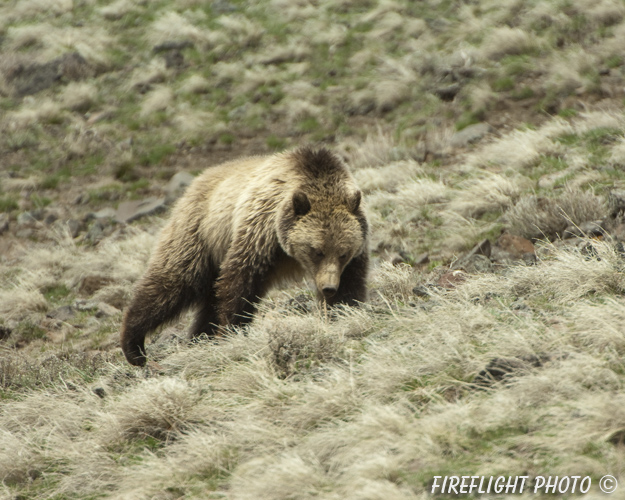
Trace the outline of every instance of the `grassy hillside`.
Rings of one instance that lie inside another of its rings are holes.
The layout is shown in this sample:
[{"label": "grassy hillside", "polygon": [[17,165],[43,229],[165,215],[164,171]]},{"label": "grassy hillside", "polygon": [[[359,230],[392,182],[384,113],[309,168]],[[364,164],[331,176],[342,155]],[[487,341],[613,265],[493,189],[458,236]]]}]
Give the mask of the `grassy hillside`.
[{"label": "grassy hillside", "polygon": [[[434,475],[591,476],[593,484],[587,498],[603,497],[596,483],[607,473],[625,481],[625,260],[625,142],[624,89],[625,2],[617,1],[450,2],[269,0],[265,2],[173,0],[8,0],[0,10],[0,499],[403,499],[428,497]],[[186,342],[187,316],[154,335],[147,351],[154,362],[144,370],[127,365],[117,344],[121,317],[178,190],[169,183],[177,172],[196,173],[221,161],[246,154],[265,154],[306,143],[328,146],[345,157],[364,192],[372,228],[372,267],[369,304],[328,316],[304,283],[271,293],[252,324],[219,342]],[[160,212],[124,223],[121,208],[152,197],[167,199]]]}]

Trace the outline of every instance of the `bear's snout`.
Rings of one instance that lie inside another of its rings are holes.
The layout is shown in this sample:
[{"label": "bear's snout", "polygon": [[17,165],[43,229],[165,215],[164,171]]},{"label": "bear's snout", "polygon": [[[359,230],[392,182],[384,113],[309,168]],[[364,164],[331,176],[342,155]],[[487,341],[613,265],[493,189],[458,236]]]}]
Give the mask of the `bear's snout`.
[{"label": "bear's snout", "polygon": [[318,290],[324,299],[328,300],[336,294],[338,290],[340,281],[340,271],[339,266],[335,263],[327,263],[323,265],[317,275],[316,284]]}]

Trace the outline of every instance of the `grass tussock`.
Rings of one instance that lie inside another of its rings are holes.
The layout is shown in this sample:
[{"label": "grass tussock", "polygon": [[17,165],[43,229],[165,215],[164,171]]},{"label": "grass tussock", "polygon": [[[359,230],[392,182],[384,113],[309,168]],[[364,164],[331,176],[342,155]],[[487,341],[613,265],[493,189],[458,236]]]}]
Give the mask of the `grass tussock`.
[{"label": "grass tussock", "polygon": [[578,190],[568,190],[555,198],[542,198],[534,195],[522,197],[517,203],[506,212],[504,219],[509,230],[513,233],[531,239],[535,239],[563,237],[568,226],[577,226],[587,221],[601,220],[607,212],[603,199],[591,193]]}]

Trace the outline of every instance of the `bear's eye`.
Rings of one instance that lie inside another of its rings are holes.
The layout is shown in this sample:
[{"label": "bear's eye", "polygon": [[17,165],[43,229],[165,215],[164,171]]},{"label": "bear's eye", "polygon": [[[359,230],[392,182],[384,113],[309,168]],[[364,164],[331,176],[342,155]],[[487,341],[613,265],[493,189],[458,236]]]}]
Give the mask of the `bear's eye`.
[{"label": "bear's eye", "polygon": [[342,261],[346,260],[347,256],[347,254],[343,254],[341,255],[340,255],[339,259]]},{"label": "bear's eye", "polygon": [[324,257],[324,253],[323,251],[319,249],[314,249],[316,248],[312,247],[310,249],[312,255],[316,258],[322,258]]}]

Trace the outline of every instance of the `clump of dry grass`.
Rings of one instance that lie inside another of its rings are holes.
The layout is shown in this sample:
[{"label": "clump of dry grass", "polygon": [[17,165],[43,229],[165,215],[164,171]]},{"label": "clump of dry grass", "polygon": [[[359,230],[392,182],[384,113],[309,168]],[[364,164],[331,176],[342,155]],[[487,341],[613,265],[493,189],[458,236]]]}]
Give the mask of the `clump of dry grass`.
[{"label": "clump of dry grass", "polygon": [[180,93],[199,94],[207,92],[210,88],[210,82],[206,79],[200,75],[194,74],[187,78],[183,83],[180,88]]},{"label": "clump of dry grass", "polygon": [[36,59],[45,62],[53,59],[69,51],[74,51],[81,55],[87,62],[99,67],[106,67],[109,63],[108,49],[114,41],[113,37],[109,35],[107,31],[99,27],[90,27],[89,31],[78,27],[59,27],[45,22],[37,24],[28,24],[21,26],[12,26],[7,30],[8,46],[11,50],[16,51],[30,47],[36,47]]},{"label": "clump of dry grass", "polygon": [[268,330],[270,360],[280,378],[286,378],[294,376],[302,372],[313,370],[326,363],[344,358],[343,347],[345,340],[338,336],[334,332],[330,333],[328,324],[313,317],[302,317],[294,316],[288,321],[279,321],[274,329]]},{"label": "clump of dry grass", "polygon": [[524,30],[517,28],[505,27],[495,28],[492,32],[488,34],[481,48],[485,57],[495,59],[499,59],[507,55],[516,55],[524,53],[536,47],[535,40]]},{"label": "clump of dry grass", "polygon": [[59,103],[49,98],[43,98],[37,99],[31,98],[27,100],[27,104],[22,109],[8,113],[7,121],[10,129],[15,130],[28,129],[39,124],[48,124],[63,121],[63,111]]},{"label": "clump of dry grass", "polygon": [[63,107],[72,111],[85,112],[96,102],[98,95],[98,89],[92,84],[71,82],[73,83],[68,84],[63,91],[62,98]]},{"label": "clump of dry grass", "polygon": [[555,198],[544,198],[533,195],[521,197],[518,202],[505,213],[504,220],[510,232],[527,238],[534,239],[563,237],[566,228],[571,225],[579,225],[585,222],[603,219],[608,213],[603,199],[589,192],[569,189]]},{"label": "clump of dry grass", "polygon": [[424,169],[415,161],[406,160],[391,162],[383,166],[367,167],[362,167],[355,171],[354,175],[360,188],[362,189],[364,193],[369,193],[378,190],[383,190],[387,192],[396,192],[399,187],[407,181],[405,180],[424,174]]},{"label": "clump of dry grass", "polygon": [[200,388],[179,379],[164,378],[146,381],[114,403],[107,413],[107,423],[102,431],[103,443],[116,442],[138,438],[153,437],[160,440],[172,439],[201,422],[204,417],[200,404]]},{"label": "clump of dry grass", "polygon": [[190,41],[205,49],[225,41],[224,33],[218,30],[208,31],[198,27],[190,20],[185,16],[173,11],[169,11],[163,13],[153,22],[147,35],[149,42],[154,46],[169,41]]},{"label": "clump of dry grass", "polygon": [[168,73],[164,59],[157,57],[151,60],[148,64],[134,70],[128,83],[129,89],[134,90],[144,90],[148,88],[153,84],[162,82],[166,80]]},{"label": "clump of dry grass", "polygon": [[158,86],[147,94],[142,103],[141,107],[140,116],[145,118],[157,112],[163,111],[167,111],[173,103],[174,97],[173,91],[167,86]]},{"label": "clump of dry grass", "polygon": [[121,19],[125,15],[131,12],[136,9],[135,1],[131,0],[117,0],[99,9],[99,13],[107,20],[116,20]]},{"label": "clump of dry grass", "polygon": [[346,139],[340,143],[339,147],[345,157],[346,157],[351,168],[355,170],[362,168],[383,166],[392,161],[400,160],[405,158],[405,152],[397,146],[390,133],[385,131],[381,128],[377,128],[375,132],[368,133],[364,141],[355,141]]},{"label": "clump of dry grass", "polygon": [[515,203],[528,182],[521,178],[510,178],[495,174],[488,174],[481,178],[470,179],[458,185],[456,195],[449,205],[449,209],[462,215],[476,218],[488,212],[506,209]]},{"label": "clump of dry grass", "polygon": [[373,277],[371,284],[374,293],[386,300],[407,302],[413,295],[413,291],[419,280],[419,276],[412,267],[406,264],[395,266],[388,262],[382,262]]}]

